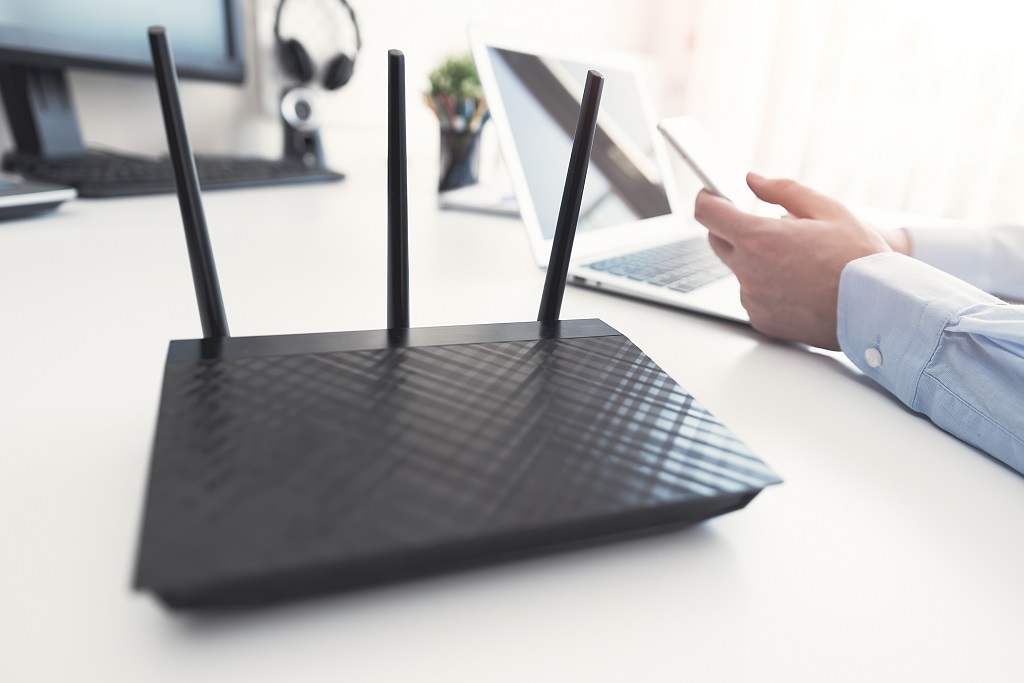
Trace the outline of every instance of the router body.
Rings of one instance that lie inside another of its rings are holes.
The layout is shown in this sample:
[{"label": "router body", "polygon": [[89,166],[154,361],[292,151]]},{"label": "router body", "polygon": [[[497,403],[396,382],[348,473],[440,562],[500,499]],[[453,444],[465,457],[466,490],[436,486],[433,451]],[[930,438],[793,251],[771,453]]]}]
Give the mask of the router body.
[{"label": "router body", "polygon": [[406,329],[400,339],[389,330],[172,342],[166,367],[136,582],[176,608],[261,602],[410,576],[585,541],[695,522],[742,507],[776,477],[761,461],[627,338],[598,319]]}]

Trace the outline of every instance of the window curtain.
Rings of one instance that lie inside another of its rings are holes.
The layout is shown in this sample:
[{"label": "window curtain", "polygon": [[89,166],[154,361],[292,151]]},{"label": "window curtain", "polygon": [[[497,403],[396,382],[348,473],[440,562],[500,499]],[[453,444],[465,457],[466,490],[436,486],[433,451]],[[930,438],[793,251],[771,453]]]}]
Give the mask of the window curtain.
[{"label": "window curtain", "polygon": [[663,114],[694,114],[735,159],[766,174],[795,177],[846,202],[983,223],[1024,221],[1024,40],[1018,35],[1024,23],[1024,3],[978,0],[970,3],[912,0],[650,0],[646,44],[664,66]]}]

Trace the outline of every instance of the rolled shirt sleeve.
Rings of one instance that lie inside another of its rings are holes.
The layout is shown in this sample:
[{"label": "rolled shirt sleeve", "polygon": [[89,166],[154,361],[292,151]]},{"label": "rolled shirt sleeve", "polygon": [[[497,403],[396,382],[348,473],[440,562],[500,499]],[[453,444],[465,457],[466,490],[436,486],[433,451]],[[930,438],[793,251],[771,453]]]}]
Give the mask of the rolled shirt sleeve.
[{"label": "rolled shirt sleeve", "polygon": [[891,252],[857,259],[846,266],[841,276],[838,309],[838,337],[842,351],[866,374],[914,410],[928,416],[936,425],[1024,473],[1024,306],[1011,305],[923,262]]}]

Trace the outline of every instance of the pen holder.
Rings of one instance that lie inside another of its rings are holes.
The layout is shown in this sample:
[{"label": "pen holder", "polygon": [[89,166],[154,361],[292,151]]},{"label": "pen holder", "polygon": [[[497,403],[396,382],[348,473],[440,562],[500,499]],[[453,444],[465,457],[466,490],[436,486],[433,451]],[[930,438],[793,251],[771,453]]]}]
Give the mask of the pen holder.
[{"label": "pen holder", "polygon": [[440,170],[439,191],[446,191],[475,184],[479,181],[480,158],[480,128],[457,131],[450,128],[442,128],[440,134]]}]

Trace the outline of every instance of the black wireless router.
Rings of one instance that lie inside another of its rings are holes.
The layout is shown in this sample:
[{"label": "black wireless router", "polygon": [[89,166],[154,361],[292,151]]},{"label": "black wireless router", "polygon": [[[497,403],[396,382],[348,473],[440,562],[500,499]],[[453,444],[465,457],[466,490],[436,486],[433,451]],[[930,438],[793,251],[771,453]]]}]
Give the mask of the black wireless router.
[{"label": "black wireless router", "polygon": [[241,338],[230,338],[178,96],[173,61],[163,29],[153,28],[150,37],[205,338],[170,342],[148,485],[135,584],[175,608],[259,603],[426,573],[558,547],[692,523],[745,506],[763,487],[780,481],[756,456],[628,339],[600,320],[558,320],[567,267],[595,130],[603,77],[593,71],[588,74],[538,322],[409,329],[404,78],[404,56],[389,52],[389,253],[388,326],[386,330]]}]

